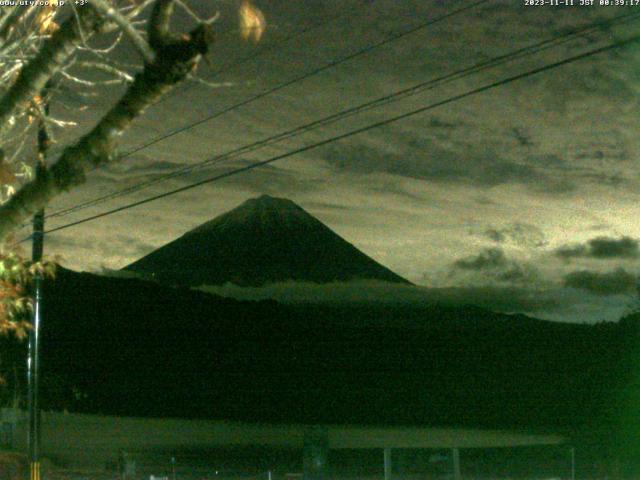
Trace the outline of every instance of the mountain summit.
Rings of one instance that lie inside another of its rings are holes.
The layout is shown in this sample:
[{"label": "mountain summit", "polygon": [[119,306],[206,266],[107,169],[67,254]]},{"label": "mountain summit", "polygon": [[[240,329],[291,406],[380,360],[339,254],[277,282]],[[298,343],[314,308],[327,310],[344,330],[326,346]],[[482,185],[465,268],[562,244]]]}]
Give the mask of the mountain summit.
[{"label": "mountain summit", "polygon": [[198,227],[128,266],[124,270],[152,276],[159,282],[189,286],[218,285],[229,282],[243,286],[257,286],[289,280],[322,283],[360,279],[369,279],[400,283],[410,283],[367,256],[293,202],[287,199],[265,195],[248,200],[236,208]]}]

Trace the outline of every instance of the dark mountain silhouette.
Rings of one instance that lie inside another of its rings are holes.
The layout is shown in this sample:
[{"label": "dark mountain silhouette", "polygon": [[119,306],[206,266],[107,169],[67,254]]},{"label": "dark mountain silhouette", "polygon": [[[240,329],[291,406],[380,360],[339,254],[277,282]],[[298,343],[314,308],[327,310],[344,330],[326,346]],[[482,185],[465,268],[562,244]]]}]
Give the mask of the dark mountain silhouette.
[{"label": "dark mountain silhouette", "polygon": [[116,415],[198,417],[268,422],[429,425],[537,429],[569,429],[615,418],[617,398],[635,398],[638,388],[624,395],[627,378],[637,376],[629,360],[637,357],[639,322],[593,326],[565,324],[494,313],[476,307],[360,305],[356,306],[284,305],[274,301],[242,302],[187,289],[167,287],[137,279],[115,279],[60,269],[57,279],[46,284],[46,316],[42,332],[42,402],[44,408]]},{"label": "dark mountain silhouette", "polygon": [[[409,283],[360,252],[289,200],[259,197],[207,223],[129,266],[126,270],[154,276],[158,283],[135,278],[111,278],[60,269],[55,281],[47,281],[42,335],[42,405],[49,409],[132,416],[199,417],[262,422],[411,425],[567,431],[578,429],[611,432],[611,425],[628,425],[630,439],[640,426],[634,407],[639,390],[640,319],[592,326],[550,322],[524,316],[502,314],[471,306],[448,306],[430,303],[410,304],[307,304],[285,305],[272,300],[252,302],[224,298],[181,286],[234,282],[245,286],[292,279],[319,282],[361,279]],[[20,349],[3,349],[19,357]]]},{"label": "dark mountain silhouette", "polygon": [[162,283],[195,286],[206,284],[217,285],[229,282],[243,286],[258,286],[273,282],[299,280],[321,283],[359,279],[373,279],[391,282],[410,283],[358,250],[296,204],[289,200],[265,195],[245,202],[238,207],[202,225],[126,267],[125,270],[142,274]]}]

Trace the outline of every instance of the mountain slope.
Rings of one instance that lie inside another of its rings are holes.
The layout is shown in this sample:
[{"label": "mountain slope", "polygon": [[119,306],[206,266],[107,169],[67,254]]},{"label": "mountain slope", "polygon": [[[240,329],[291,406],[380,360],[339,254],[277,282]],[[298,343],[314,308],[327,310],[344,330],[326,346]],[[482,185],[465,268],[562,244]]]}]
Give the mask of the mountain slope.
[{"label": "mountain slope", "polygon": [[322,283],[360,279],[372,279],[400,283],[410,283],[375,261],[347,242],[292,201],[265,195],[245,202],[238,207],[193,230],[126,267],[125,270],[149,276],[163,283],[196,286],[205,284],[217,285],[229,282],[244,286],[258,286],[274,282],[290,280],[300,280]]},{"label": "mountain slope", "polygon": [[[622,331],[617,327],[562,324],[489,312],[483,309],[422,305],[399,307],[369,305],[365,307],[302,305],[292,308],[273,301],[245,302],[222,298],[187,289],[173,288],[135,279],[115,279],[60,270],[55,281],[46,282],[46,317],[42,331],[43,385],[41,390],[43,408],[131,416],[194,417],[266,422],[456,426],[462,427],[509,428],[572,427],[604,415],[621,396],[625,359],[637,357],[638,337],[633,328]],[[638,390],[631,389],[627,397],[634,399]]]}]

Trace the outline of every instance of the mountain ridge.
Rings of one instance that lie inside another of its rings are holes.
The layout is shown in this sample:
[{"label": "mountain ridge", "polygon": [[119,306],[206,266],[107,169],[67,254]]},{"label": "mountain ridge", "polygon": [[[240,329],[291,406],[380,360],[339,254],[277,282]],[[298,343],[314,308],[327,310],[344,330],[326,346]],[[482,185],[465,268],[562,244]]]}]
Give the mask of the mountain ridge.
[{"label": "mountain ridge", "polygon": [[555,323],[527,317],[494,313],[477,307],[417,306],[288,306],[272,300],[240,301],[183,288],[174,288],[134,278],[118,279],[60,269],[55,280],[46,284],[47,320],[43,334],[43,356],[47,358],[45,408],[122,415],[180,416],[248,421],[466,426],[489,428],[567,427],[581,425],[587,415],[605,415],[611,396],[617,396],[616,371],[625,368],[620,357],[632,358],[637,336],[613,325],[593,326]]},{"label": "mountain ridge", "polygon": [[264,195],[246,201],[237,207],[201,225],[127,266],[123,270],[148,276],[162,283],[192,286],[209,285],[220,285],[228,282],[243,286],[260,286],[271,283],[288,280],[322,283],[360,279],[368,279],[405,284],[411,283],[390,270],[359,250],[291,200]]}]

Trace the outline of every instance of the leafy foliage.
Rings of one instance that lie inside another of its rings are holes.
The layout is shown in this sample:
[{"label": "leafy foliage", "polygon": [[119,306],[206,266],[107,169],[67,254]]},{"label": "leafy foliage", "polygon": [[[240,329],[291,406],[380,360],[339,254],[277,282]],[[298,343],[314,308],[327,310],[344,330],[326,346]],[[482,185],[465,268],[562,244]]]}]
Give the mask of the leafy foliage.
[{"label": "leafy foliage", "polygon": [[44,278],[54,278],[56,263],[48,260],[36,262],[25,259],[19,252],[10,251],[6,253],[0,253],[0,334],[11,334],[20,339],[25,338],[31,326],[30,319],[33,308],[32,287],[37,276]]}]

